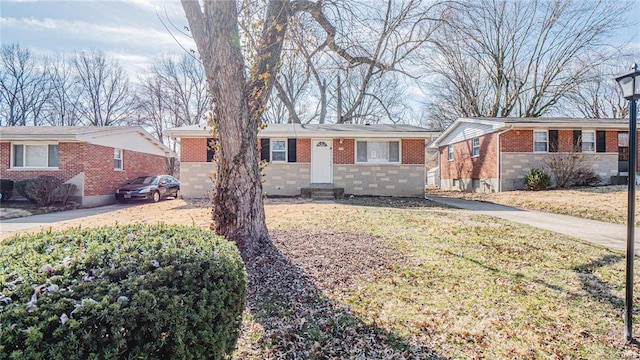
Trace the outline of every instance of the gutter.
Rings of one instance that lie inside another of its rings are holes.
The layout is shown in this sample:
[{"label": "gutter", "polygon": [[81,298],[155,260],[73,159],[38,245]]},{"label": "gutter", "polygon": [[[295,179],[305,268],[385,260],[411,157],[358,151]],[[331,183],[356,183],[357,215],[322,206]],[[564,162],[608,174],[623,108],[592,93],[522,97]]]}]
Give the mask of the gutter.
[{"label": "gutter", "polygon": [[497,172],[498,188],[498,192],[502,192],[502,159],[501,145],[500,136],[505,133],[512,130],[514,125],[510,125],[509,128],[506,129],[502,131],[497,134],[497,151],[496,155],[497,163]]}]

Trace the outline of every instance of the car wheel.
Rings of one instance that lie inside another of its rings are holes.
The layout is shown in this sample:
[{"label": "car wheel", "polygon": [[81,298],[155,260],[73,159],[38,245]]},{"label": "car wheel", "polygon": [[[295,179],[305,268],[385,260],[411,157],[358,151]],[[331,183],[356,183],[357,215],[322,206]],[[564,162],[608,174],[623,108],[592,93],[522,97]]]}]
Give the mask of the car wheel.
[{"label": "car wheel", "polygon": [[152,201],[153,203],[157,203],[160,199],[160,195],[158,191],[154,191],[152,195]]},{"label": "car wheel", "polygon": [[180,190],[178,190],[180,189],[176,190],[176,192],[174,196],[174,199],[178,199],[180,196]]}]

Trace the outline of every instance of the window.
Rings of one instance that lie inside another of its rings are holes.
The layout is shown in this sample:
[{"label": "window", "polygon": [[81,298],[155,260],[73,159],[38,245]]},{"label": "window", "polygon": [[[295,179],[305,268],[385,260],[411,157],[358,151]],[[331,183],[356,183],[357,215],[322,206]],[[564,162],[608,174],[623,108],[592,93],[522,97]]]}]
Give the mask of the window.
[{"label": "window", "polygon": [[58,144],[13,144],[12,151],[13,149],[13,167],[18,168],[58,168]]},{"label": "window", "polygon": [[478,157],[480,154],[480,148],[479,139],[480,138],[476,137],[472,139],[472,157]]},{"label": "window", "polygon": [[582,152],[595,152],[595,132],[593,131],[582,131]]},{"label": "window", "polygon": [[123,150],[119,149],[114,149],[114,170],[122,170],[123,168]]},{"label": "window", "polygon": [[548,150],[548,136],[547,131],[534,131],[534,152],[547,152]]},{"label": "window", "polygon": [[361,163],[400,163],[400,145],[399,141],[358,141],[356,147],[356,162]]},{"label": "window", "polygon": [[287,162],[287,153],[286,148],[287,141],[285,138],[280,140],[271,140],[271,161],[278,162]]},{"label": "window", "polygon": [[448,159],[449,161],[453,161],[454,159],[454,152],[453,145],[448,145]]}]

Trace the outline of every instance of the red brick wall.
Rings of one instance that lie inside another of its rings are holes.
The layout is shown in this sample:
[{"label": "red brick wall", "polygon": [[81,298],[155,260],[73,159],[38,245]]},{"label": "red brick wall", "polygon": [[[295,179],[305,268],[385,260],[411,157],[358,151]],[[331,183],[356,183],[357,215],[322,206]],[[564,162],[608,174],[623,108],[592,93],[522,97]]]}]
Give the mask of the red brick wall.
[{"label": "red brick wall", "polygon": [[296,146],[296,150],[297,162],[302,163],[309,163],[311,160],[311,139],[297,139]]},{"label": "red brick wall", "polygon": [[207,162],[207,138],[182,138],[180,144],[180,162]]},{"label": "red brick wall", "polygon": [[84,152],[82,143],[58,143],[59,159],[58,170],[46,171],[48,170],[8,170],[10,166],[11,146],[11,142],[2,142],[0,145],[0,179],[20,180],[29,179],[44,175],[55,177],[66,181],[83,171]]},{"label": "red brick wall", "polygon": [[354,164],[355,160],[355,139],[343,139],[341,144],[339,139],[334,139],[333,144],[333,158],[334,164]]},{"label": "red brick wall", "polygon": [[123,170],[114,170],[113,156],[114,149],[110,147],[101,146],[89,144],[84,144],[85,158],[85,196],[113,194],[118,186],[133,178],[138,176],[164,174],[166,173],[166,157],[127,150],[123,150]]},{"label": "red brick wall", "polygon": [[463,179],[476,178],[480,179],[489,178],[497,178],[497,133],[492,133],[480,137],[480,155],[472,158],[472,139],[453,144],[454,152],[454,161],[448,161],[448,147],[444,146],[439,148],[441,163],[441,179]]},{"label": "red brick wall", "polygon": [[533,152],[533,130],[512,130],[501,135],[501,152]]},{"label": "red brick wall", "polygon": [[605,133],[605,151],[608,152],[613,152],[617,153],[618,151],[618,131],[613,131],[607,130]]},{"label": "red brick wall", "polygon": [[402,144],[401,148],[402,154],[402,164],[425,164],[425,145],[423,139],[402,139]]}]

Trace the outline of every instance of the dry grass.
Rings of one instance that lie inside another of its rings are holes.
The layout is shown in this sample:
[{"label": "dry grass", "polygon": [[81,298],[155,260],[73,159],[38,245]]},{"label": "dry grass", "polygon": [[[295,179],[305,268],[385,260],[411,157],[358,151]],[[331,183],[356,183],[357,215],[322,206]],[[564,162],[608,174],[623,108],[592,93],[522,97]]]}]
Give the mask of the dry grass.
[{"label": "dry grass", "polygon": [[[549,212],[568,215],[595,220],[620,224],[625,224],[627,219],[627,195],[626,186],[603,186],[598,187],[578,189],[537,191],[514,191],[485,194],[480,194],[456,192],[433,192],[438,195],[490,202],[525,209]],[[636,203],[636,225],[640,225],[640,204]]]},{"label": "dry grass", "polygon": [[[564,236],[463,211],[441,208],[423,200],[395,202],[388,199],[358,199],[341,203],[312,203],[296,200],[282,200],[267,203],[266,212],[274,246],[265,250],[264,257],[248,266],[250,284],[242,332],[235,357],[239,359],[401,358],[574,359],[608,359],[637,357],[636,349],[622,344],[622,327],[624,268],[624,255]],[[209,226],[209,210],[177,200],[136,206],[112,213],[57,224],[53,229],[135,222],[165,222]]]}]

